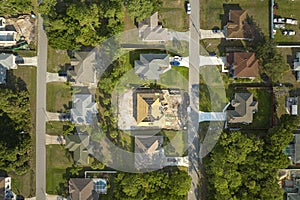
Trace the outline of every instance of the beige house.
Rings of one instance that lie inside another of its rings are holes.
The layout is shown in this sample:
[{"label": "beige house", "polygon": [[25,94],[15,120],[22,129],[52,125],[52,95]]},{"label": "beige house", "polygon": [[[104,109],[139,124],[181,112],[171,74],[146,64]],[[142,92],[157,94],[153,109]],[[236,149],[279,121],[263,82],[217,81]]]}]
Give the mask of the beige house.
[{"label": "beige house", "polygon": [[231,106],[235,109],[233,110],[228,110],[227,113],[228,122],[231,123],[243,123],[247,124],[252,123],[253,119],[253,115],[256,111],[257,113],[258,106],[258,102],[254,101],[253,100],[253,94],[251,93],[237,93],[236,92],[235,97],[231,102]]},{"label": "beige house", "polygon": [[166,41],[168,38],[168,33],[167,29],[162,27],[158,22],[158,11],[148,18],[138,23],[139,36],[143,41],[148,42],[155,42]]}]

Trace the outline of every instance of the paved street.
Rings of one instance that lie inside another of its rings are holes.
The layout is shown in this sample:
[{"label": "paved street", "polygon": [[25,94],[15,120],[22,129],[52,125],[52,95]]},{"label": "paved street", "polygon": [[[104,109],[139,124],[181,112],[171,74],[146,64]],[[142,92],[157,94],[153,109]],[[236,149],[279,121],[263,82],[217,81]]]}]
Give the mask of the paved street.
[{"label": "paved street", "polygon": [[46,133],[45,135],[46,125],[46,81],[47,59],[47,38],[45,33],[43,29],[43,19],[39,14],[38,19],[38,58],[37,63],[38,61],[37,74],[37,84],[36,117],[36,199],[41,200],[45,200],[46,198],[46,138]]},{"label": "paved street", "polygon": [[188,136],[189,149],[188,151],[189,163],[189,167],[188,172],[192,179],[191,188],[188,194],[188,200],[197,200],[199,195],[199,146],[198,125],[198,121],[199,113],[198,115],[199,101],[199,96],[193,93],[192,85],[199,84],[199,69],[200,63],[199,50],[200,48],[199,43],[200,35],[199,28],[200,30],[199,13],[200,4],[199,6],[199,0],[191,0],[190,30],[189,53],[189,90],[191,102],[190,103],[191,112],[189,113]]}]

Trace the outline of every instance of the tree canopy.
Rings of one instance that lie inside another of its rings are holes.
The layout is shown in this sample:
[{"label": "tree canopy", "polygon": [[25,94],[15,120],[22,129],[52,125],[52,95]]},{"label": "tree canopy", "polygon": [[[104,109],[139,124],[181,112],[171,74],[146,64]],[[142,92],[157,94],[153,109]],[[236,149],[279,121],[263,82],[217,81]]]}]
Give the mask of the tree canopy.
[{"label": "tree canopy", "polygon": [[161,2],[159,1],[161,0],[126,0],[126,3],[125,3],[127,11],[133,20],[140,21],[151,16],[154,12],[158,11],[159,6]]},{"label": "tree canopy", "polygon": [[1,0],[0,3],[0,15],[14,15],[28,13],[33,9],[31,0]]},{"label": "tree canopy", "polygon": [[123,30],[123,21],[124,15],[122,7],[123,1],[119,0],[109,1],[102,1],[98,0],[90,1],[83,1],[75,0],[77,1],[59,2],[58,4],[56,0],[44,0],[40,7],[40,11],[44,16],[44,21],[50,45],[57,49],[77,49],[83,46],[96,46],[109,37],[114,35]]},{"label": "tree canopy", "polygon": [[283,150],[293,138],[292,130],[296,130],[298,118],[293,116],[285,116],[284,114],[279,125],[271,129],[265,134],[258,135],[249,133],[248,134],[237,131],[231,132],[225,132],[222,134],[218,143],[207,159],[205,159],[205,167],[207,174],[210,188],[209,199],[264,199],[282,199],[283,191],[279,187],[277,177],[278,169],[285,168],[290,164],[289,160],[283,152]]},{"label": "tree canopy", "polygon": [[257,45],[258,47],[256,51],[256,54],[260,61],[263,67],[264,72],[265,72],[270,79],[274,82],[279,81],[282,79],[283,73],[289,70],[289,68],[283,57],[279,51],[276,47],[276,43],[272,40],[266,40],[268,41],[264,41],[259,45]]},{"label": "tree canopy", "polygon": [[29,132],[31,127],[30,126],[29,95],[27,91],[13,91],[9,89],[0,89],[0,128],[1,132],[0,137],[0,169],[10,171],[14,171],[18,174],[25,174],[29,166],[29,161],[30,157],[29,155],[31,148],[31,142]]},{"label": "tree canopy", "polygon": [[114,199],[119,200],[131,199],[132,200],[142,200],[146,199],[157,200],[165,199],[172,200],[180,200],[185,199],[190,187],[191,182],[191,178],[186,171],[176,170],[171,172],[159,171],[137,174],[123,173],[119,173],[115,179]]}]

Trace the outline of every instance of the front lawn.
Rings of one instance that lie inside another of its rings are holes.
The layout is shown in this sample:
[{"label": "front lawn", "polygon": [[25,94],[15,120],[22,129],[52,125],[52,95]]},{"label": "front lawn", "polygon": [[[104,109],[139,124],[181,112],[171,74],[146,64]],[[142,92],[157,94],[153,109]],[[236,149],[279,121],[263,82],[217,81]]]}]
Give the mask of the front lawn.
[{"label": "front lawn", "polygon": [[166,156],[185,156],[186,150],[187,150],[188,140],[188,135],[187,131],[183,131],[167,130],[163,130],[158,133],[164,136],[164,141],[163,146]]},{"label": "front lawn", "polygon": [[47,145],[46,148],[46,160],[47,164],[46,179],[46,192],[49,194],[61,194],[61,189],[62,191],[63,186],[66,182],[67,181],[64,176],[68,167],[72,167],[73,161],[70,154],[65,150],[64,146],[58,145]]},{"label": "front lawn", "polygon": [[158,13],[159,13],[159,18],[162,23],[163,27],[168,28],[171,32],[171,30],[178,31],[187,31],[188,29],[189,23],[189,15],[186,14],[185,5],[186,1],[182,0],[171,0],[173,1],[167,0],[162,0],[162,4]]},{"label": "front lawn", "polygon": [[51,135],[63,135],[65,130],[67,130],[70,126],[73,123],[66,121],[50,121],[46,122],[46,134]]},{"label": "front lawn", "polygon": [[222,25],[222,21],[224,18],[224,8],[227,9],[231,7],[239,7],[244,10],[247,10],[249,16],[252,16],[258,27],[261,28],[265,36],[269,36],[269,5],[268,1],[255,0],[251,1],[247,0],[233,0],[229,1],[222,0],[224,1],[218,0],[200,0],[201,9],[200,10],[200,19],[201,29],[211,29],[215,27],[220,27],[218,28],[223,29]]},{"label": "front lawn", "polygon": [[66,83],[51,82],[53,83],[47,83],[47,111],[52,112],[66,112],[70,109],[72,101],[72,93],[71,88],[70,86],[65,84]]},{"label": "front lawn", "polygon": [[67,53],[66,51],[60,50],[56,50],[49,46],[48,47],[48,52],[47,67],[47,71],[53,73],[58,72],[64,68],[66,64],[69,64],[70,62],[70,58]]}]

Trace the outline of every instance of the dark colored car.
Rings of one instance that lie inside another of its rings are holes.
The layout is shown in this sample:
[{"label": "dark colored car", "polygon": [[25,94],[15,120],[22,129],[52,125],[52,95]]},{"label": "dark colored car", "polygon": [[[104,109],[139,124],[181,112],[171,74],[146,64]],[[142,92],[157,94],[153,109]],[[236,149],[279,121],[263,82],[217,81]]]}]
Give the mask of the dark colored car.
[{"label": "dark colored car", "polygon": [[176,61],[171,61],[170,64],[174,66],[180,66],[180,62]]}]

